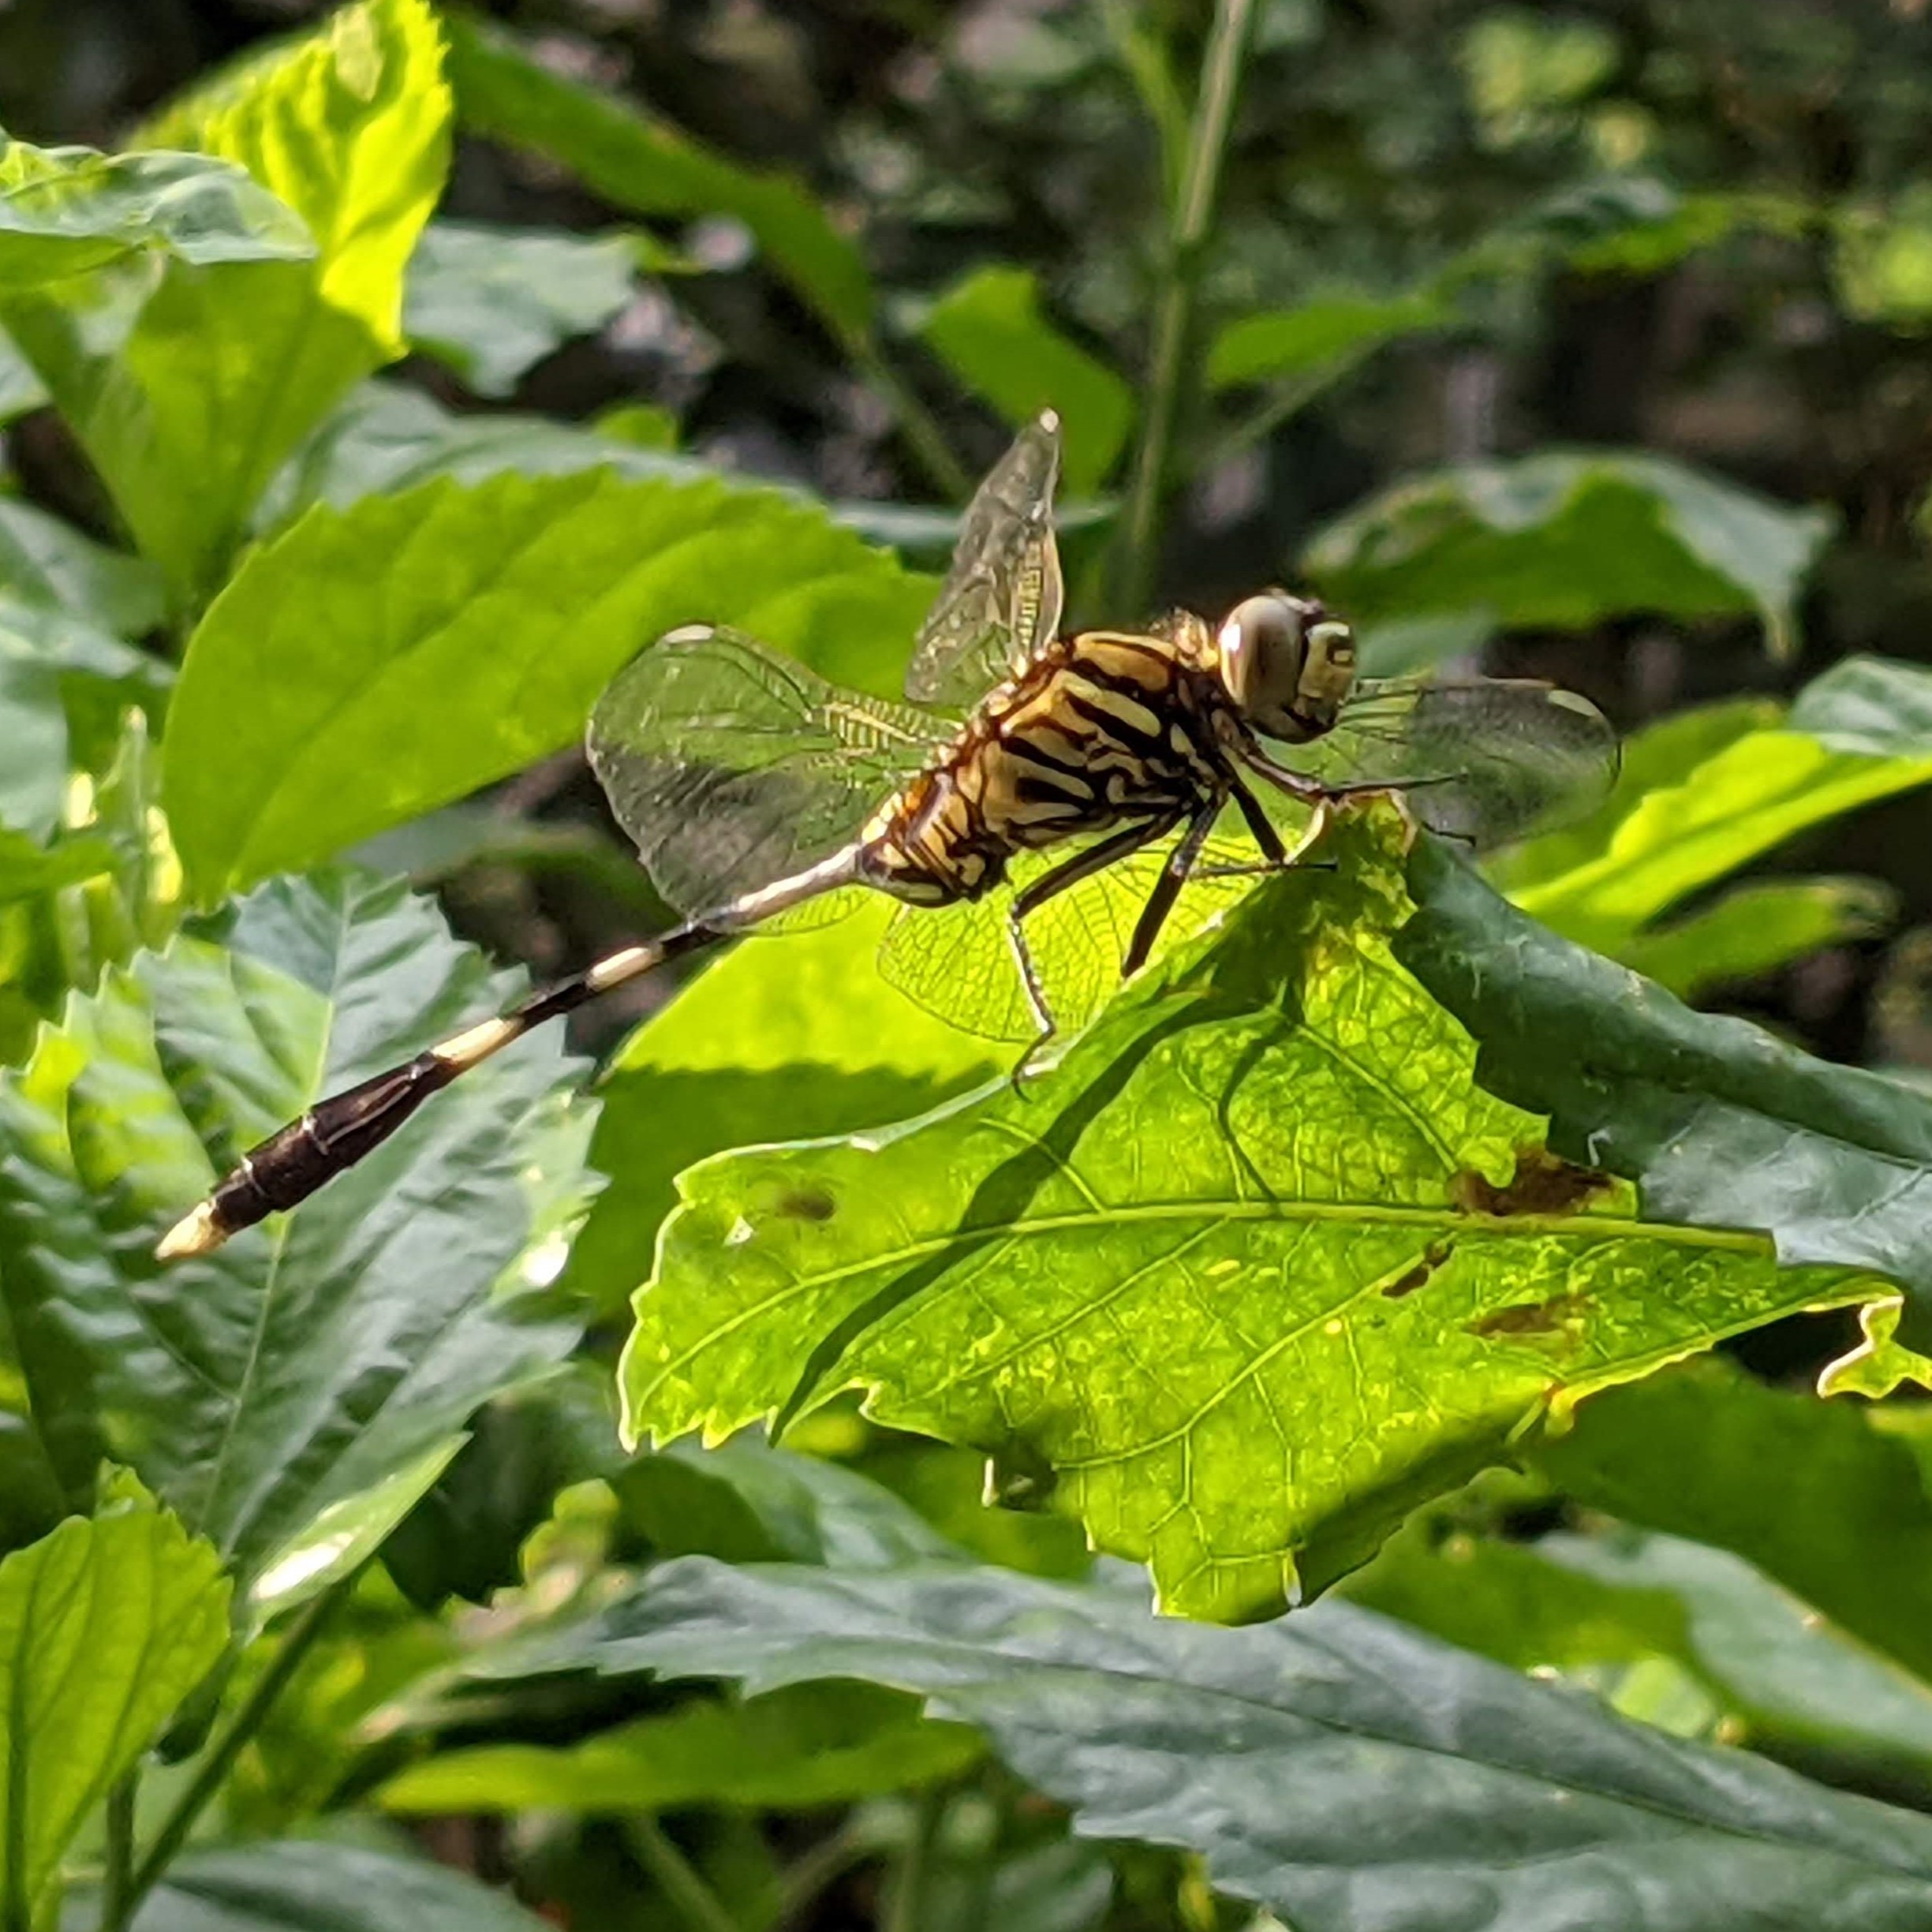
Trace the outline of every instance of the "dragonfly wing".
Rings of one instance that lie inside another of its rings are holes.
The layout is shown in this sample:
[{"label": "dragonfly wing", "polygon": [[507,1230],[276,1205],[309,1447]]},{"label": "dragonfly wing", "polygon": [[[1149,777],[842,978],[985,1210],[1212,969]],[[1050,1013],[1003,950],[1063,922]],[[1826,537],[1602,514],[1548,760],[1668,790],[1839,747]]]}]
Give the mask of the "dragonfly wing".
[{"label": "dragonfly wing", "polygon": [[906,694],[917,703],[970,707],[1057,633],[1063,603],[1063,586],[1052,519],[1060,454],[1059,419],[1049,410],[1026,427],[981,484],[967,509],[945,584],[918,637],[906,681]]},{"label": "dragonfly wing", "polygon": [[1614,781],[1620,760],[1616,736],[1607,720],[1586,699],[1540,681],[1477,678],[1461,681],[1391,680],[1362,685],[1328,736],[1295,751],[1288,763],[1331,783],[1386,780],[1412,785],[1407,800],[1414,815],[1433,828],[1486,848],[1579,817],[1597,805]]},{"label": "dragonfly wing", "polygon": [[827,858],[854,838],[867,817],[945,742],[950,728],[944,719],[831,685],[802,665],[728,629],[697,627],[672,633],[640,655],[611,682],[592,711],[587,732],[588,756],[618,820],[633,841],[657,888],[683,914],[701,914]]}]

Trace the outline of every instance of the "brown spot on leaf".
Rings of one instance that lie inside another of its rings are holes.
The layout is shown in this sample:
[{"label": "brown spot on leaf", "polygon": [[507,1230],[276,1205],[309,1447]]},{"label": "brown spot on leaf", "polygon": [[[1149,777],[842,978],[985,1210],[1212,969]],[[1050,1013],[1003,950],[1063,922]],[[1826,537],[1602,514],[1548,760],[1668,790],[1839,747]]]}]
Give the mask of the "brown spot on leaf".
[{"label": "brown spot on leaf", "polygon": [[776,1205],[776,1212],[787,1217],[820,1223],[830,1221],[837,1212],[835,1198],[823,1187],[806,1186],[792,1189],[780,1198]]},{"label": "brown spot on leaf", "polygon": [[1399,1276],[1384,1286],[1381,1292],[1390,1299],[1402,1299],[1422,1287],[1448,1257],[1453,1249],[1453,1242],[1440,1239],[1430,1242],[1417,1263]]},{"label": "brown spot on leaf", "polygon": [[1472,1169],[1459,1172],[1452,1180],[1449,1190],[1452,1205],[1463,1212],[1493,1216],[1555,1216],[1577,1212],[1594,1197],[1615,1186],[1613,1178],[1602,1172],[1565,1161],[1541,1146],[1530,1145],[1519,1149],[1514,1176],[1499,1187]]},{"label": "brown spot on leaf", "polygon": [[1585,1318],[1591,1306],[1589,1295],[1571,1292],[1556,1295],[1540,1302],[1515,1303],[1493,1311],[1464,1325],[1466,1332],[1482,1338],[1540,1336],[1562,1333]]}]

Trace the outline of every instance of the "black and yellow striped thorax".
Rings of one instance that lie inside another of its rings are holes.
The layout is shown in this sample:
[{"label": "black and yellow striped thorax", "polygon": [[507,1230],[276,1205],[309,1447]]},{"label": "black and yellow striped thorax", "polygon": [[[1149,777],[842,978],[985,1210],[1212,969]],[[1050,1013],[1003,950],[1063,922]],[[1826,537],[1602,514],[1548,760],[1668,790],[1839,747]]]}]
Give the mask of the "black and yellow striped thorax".
[{"label": "black and yellow striped thorax", "polygon": [[1225,787],[1216,720],[1227,699],[1192,628],[1182,625],[1172,636],[1089,631],[1056,641],[978,707],[944,757],[908,786],[866,827],[867,882],[907,901],[930,904],[977,896],[998,883],[1013,854],[1139,820],[1164,820],[1187,812]]}]

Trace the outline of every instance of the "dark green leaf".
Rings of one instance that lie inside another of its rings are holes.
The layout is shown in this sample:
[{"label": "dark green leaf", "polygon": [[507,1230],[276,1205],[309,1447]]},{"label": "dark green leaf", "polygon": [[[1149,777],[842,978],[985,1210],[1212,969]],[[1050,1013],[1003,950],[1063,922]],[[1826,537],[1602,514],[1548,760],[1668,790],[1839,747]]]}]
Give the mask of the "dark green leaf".
[{"label": "dark green leaf", "polygon": [[728,214],[745,223],[767,260],[841,339],[863,339],[873,327],[873,294],[860,252],[803,187],[787,177],[739,166],[626,102],[548,69],[513,40],[465,13],[448,17],[450,74],[464,129],[538,153],[576,172],[592,189],[616,206],[645,215]]},{"label": "dark green leaf", "polygon": [[70,1003],[64,1025],[44,1033],[28,1067],[0,1084],[0,1277],[37,1423],[70,1493],[83,1493],[101,1454],[127,1462],[241,1571],[261,1608],[299,1596],[368,1550],[436,1477],[474,1409],[491,1393],[547,1370],[576,1336],[566,1310],[532,1285],[558,1265],[563,1219],[581,1208],[585,1110],[568,1107],[571,1070],[555,1041],[534,1039],[479,1071],[301,1211],[237,1237],[212,1257],[165,1269],[151,1257],[153,1240],[245,1147],[330,1090],[367,1076],[500,1003],[512,991],[398,886],[334,877],[267,887],[233,914],[225,944],[185,936]]},{"label": "dark green leaf", "polygon": [[1399,877],[1403,821],[1387,807],[1343,820],[1328,849],[1340,869],[1280,878],[1124,996],[1023,1094],[1003,1089],[891,1136],[723,1156],[685,1175],[623,1364],[627,1429],[663,1439],[700,1426],[713,1437],[857,1385],[880,1421],[982,1448],[1086,1526],[1099,1546],[1150,1560],[1168,1607],[1228,1618],[1265,1612],[1358,1560],[1412,1502],[1499,1457],[1504,1438],[1538,1413],[1788,1310],[1881,1291],[1846,1272],[1780,1273],[1762,1236],[1677,1227],[1590,1175],[1549,1162],[1539,1119],[1497,1101],[1474,1084],[1474,1043],[1390,957],[1389,939],[1410,913]]},{"label": "dark green leaf", "polygon": [[290,1841],[192,1852],[175,1863],[133,1922],[137,1932],[541,1932],[545,1922],[518,1906],[510,1896],[447,1867],[424,1859],[326,1842]]},{"label": "dark green leaf", "polygon": [[59,1859],[92,1808],[131,1766],[227,1646],[229,1586],[213,1548],[186,1534],[176,1519],[122,1481],[94,1520],[70,1517],[44,1538],[0,1560],[0,1743],[6,1774],[0,1782],[0,1886],[10,1926],[50,1922],[58,1904]]},{"label": "dark green leaf", "polygon": [[596,238],[545,230],[518,230],[437,221],[427,226],[409,265],[402,327],[412,345],[449,365],[478,396],[506,397],[526,372],[566,341],[601,330],[632,298],[635,251],[631,239],[621,234]]},{"label": "dark green leaf", "polygon": [[1880,1075],[1820,1062],[1740,1020],[1698,1015],[1620,966],[1561,938],[1501,902],[1478,877],[1432,841],[1418,844],[1409,873],[1419,910],[1395,942],[1395,955],[1481,1042],[1477,1073],[1489,1089],[1550,1115],[1553,1149],[1636,1181],[1651,1216],[1707,1228],[1765,1228],[1784,1263],[1821,1262],[1883,1271],[1904,1286],[1908,1302],[1900,1336],[1914,1349],[1932,1338],[1932,1101]]},{"label": "dark green leaf", "polygon": [[1082,1834],[1177,1846],[1200,1853],[1217,1889],[1266,1907],[1306,1932],[1473,1932],[1586,1925],[1599,1932],[1777,1932],[1817,1923],[1844,1932],[1902,1932],[1932,1915],[1932,1820],[1809,1784],[1778,1768],[1625,1723],[1573,1692],[1526,1680],[1349,1605],[1330,1603],[1258,1628],[1220,1631],[1157,1619],[1126,1589],[1048,1583],[986,1568],[844,1575],[794,1567],[737,1569],[694,1557],[663,1568],[557,1656],[605,1669],[732,1677],[756,1691],[824,1676],[856,1677],[927,1695],[936,1713],[978,1725],[1018,1774],[1073,1811]]},{"label": "dark green leaf", "polygon": [[1578,1500],[1631,1522],[1734,1551],[1861,1638],[1932,1682],[1932,1501],[1911,1446],[1889,1429],[1889,1411],[1769,1388],[1719,1362],[1687,1366],[1580,1405],[1571,1431],[1538,1445],[1537,1465]]},{"label": "dark green leaf", "polygon": [[940,296],[925,314],[918,334],[969,391],[985,400],[1016,431],[1049,407],[1058,410],[1063,424],[1063,475],[1067,491],[1079,495],[1098,488],[1112,468],[1131,430],[1135,413],[1134,394],[1121,376],[1060,331],[1041,310],[1037,285],[1030,271],[989,265],[974,271]]},{"label": "dark green leaf", "polygon": [[592,1814],[711,1804],[800,1810],[929,1784],[959,1773],[981,1754],[980,1742],[970,1729],[924,1719],[916,1701],[864,1684],[799,1684],[742,1702],[695,1702],[665,1715],[645,1717],[560,1749],[526,1744],[488,1745],[443,1752],[394,1778],[379,1794],[384,1808],[404,1814],[567,1809]]},{"label": "dark green leaf", "polygon": [[102,630],[127,637],[137,637],[158,626],[165,614],[163,589],[158,573],[142,560],[95,543],[65,522],[17,500],[0,498],[0,596],[18,602],[65,612]]},{"label": "dark green leaf", "polygon": [[1467,465],[1413,479],[1387,491],[1319,535],[1303,562],[1330,600],[1364,623],[1428,614],[1482,613],[1499,626],[1586,627],[1610,615],[1650,611],[1683,618],[1754,611],[1763,618],[1774,652],[1789,651],[1796,596],[1832,527],[1825,512],[1782,506],[1664,458],[1627,453],[1548,451],[1516,460]]},{"label": "dark green leaf", "polygon": [[724,1148],[848,1133],[918,1115],[1003,1071],[983,1041],[936,1020],[879,976],[875,956],[892,909],[880,899],[833,924],[804,933],[751,940],[704,970],[625,1042],[604,1078],[591,1164],[611,1179],[574,1247],[565,1284],[602,1307],[616,1307],[650,1274],[657,1228],[675,1205],[675,1176]]},{"label": "dark green leaf", "polygon": [[145,132],[151,144],[190,148],[240,165],[297,211],[317,245],[313,261],[171,264],[159,282],[128,280],[84,300],[73,291],[11,305],[6,321],[100,471],[142,550],[163,568],[178,602],[192,604],[210,588],[267,484],[297,444],[358,380],[401,352],[403,269],[443,183],[449,147],[449,97],[440,76],[440,36],[426,0],[357,0],[309,36],[271,48],[170,110]]},{"label": "dark green leaf", "polygon": [[144,152],[108,155],[84,148],[37,148],[0,137],[0,296],[9,296],[79,275],[150,249],[193,264],[303,259],[316,252],[301,219],[231,161],[183,153]]}]

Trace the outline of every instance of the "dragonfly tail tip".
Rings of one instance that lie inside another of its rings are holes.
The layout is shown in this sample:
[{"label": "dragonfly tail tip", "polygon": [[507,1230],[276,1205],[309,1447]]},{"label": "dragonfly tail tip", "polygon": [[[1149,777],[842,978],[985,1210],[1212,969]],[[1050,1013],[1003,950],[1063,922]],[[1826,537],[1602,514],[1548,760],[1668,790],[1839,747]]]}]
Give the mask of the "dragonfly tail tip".
[{"label": "dragonfly tail tip", "polygon": [[226,1239],[228,1231],[220,1225],[214,1204],[211,1200],[203,1201],[168,1231],[155,1248],[155,1258],[165,1262],[200,1257],[215,1251]]}]

